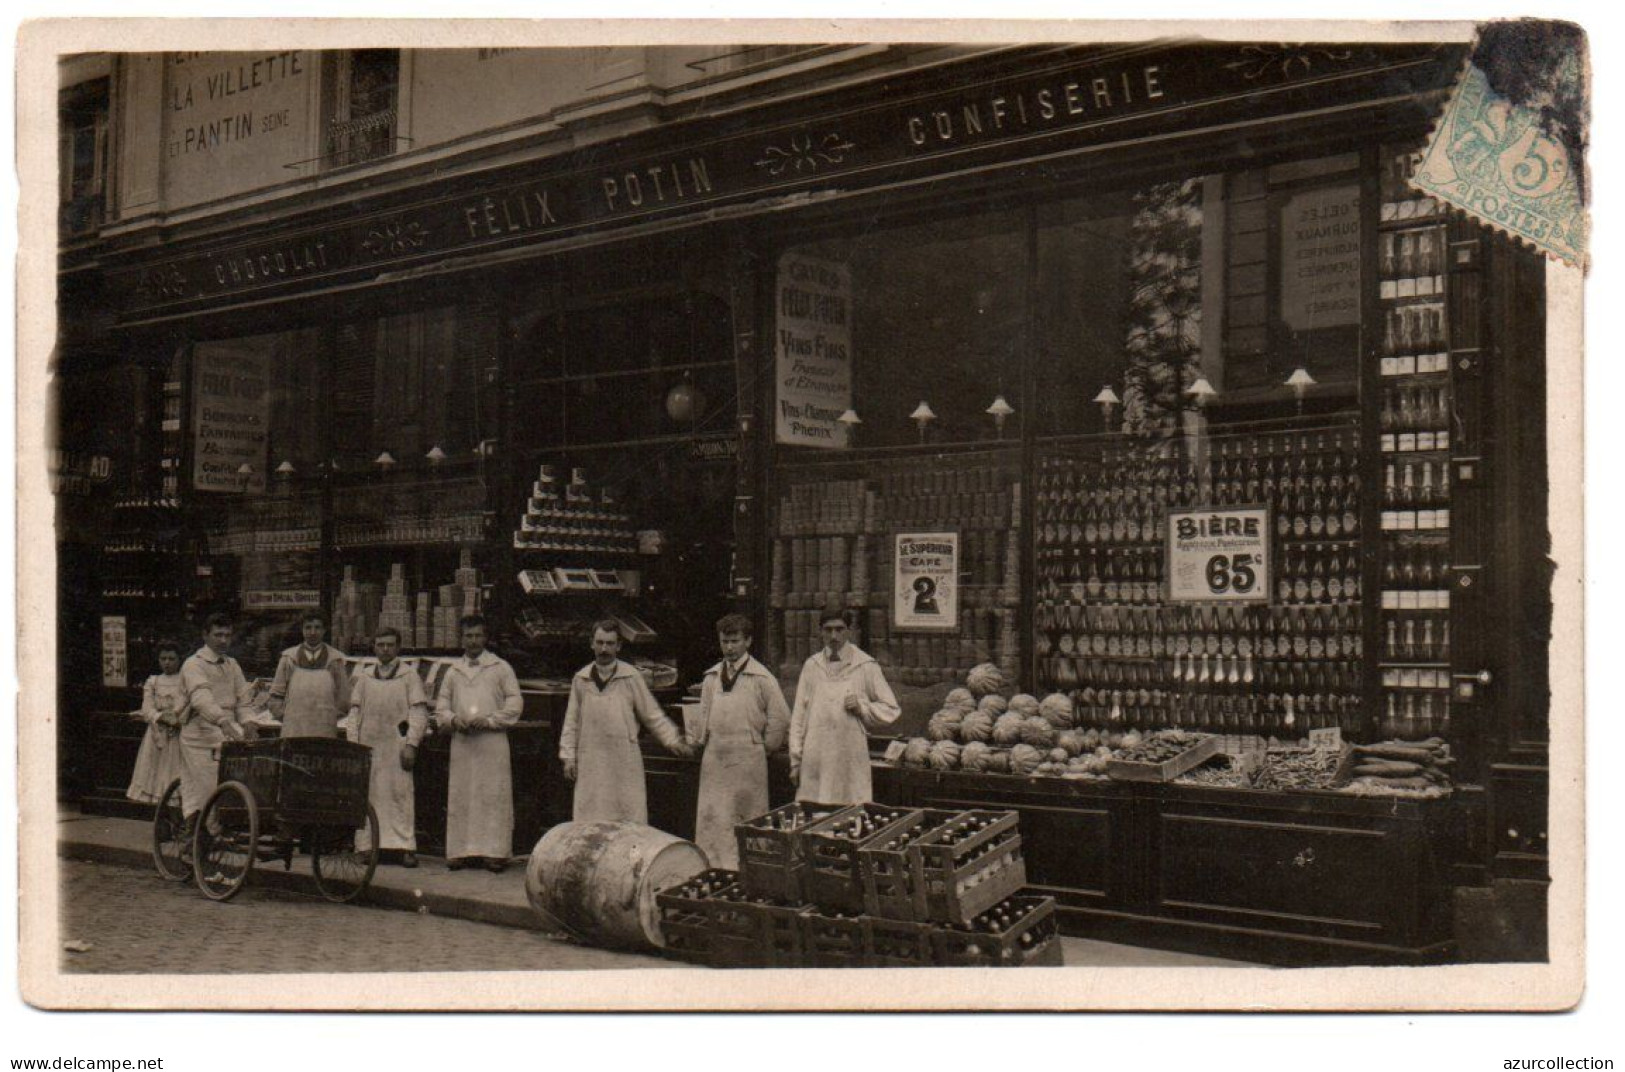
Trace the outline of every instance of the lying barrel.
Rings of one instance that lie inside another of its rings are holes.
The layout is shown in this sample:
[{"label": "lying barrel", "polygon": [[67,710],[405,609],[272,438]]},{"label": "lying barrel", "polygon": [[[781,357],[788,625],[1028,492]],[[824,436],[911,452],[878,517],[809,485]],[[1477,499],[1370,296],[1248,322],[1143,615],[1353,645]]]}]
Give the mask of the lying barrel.
[{"label": "lying barrel", "polygon": [[706,858],[695,845],[648,826],[627,822],[571,822],[552,828],[532,850],[526,876],[526,891],[531,905],[553,928],[593,945],[620,947],[663,947],[655,893],[683,882],[706,869]]}]

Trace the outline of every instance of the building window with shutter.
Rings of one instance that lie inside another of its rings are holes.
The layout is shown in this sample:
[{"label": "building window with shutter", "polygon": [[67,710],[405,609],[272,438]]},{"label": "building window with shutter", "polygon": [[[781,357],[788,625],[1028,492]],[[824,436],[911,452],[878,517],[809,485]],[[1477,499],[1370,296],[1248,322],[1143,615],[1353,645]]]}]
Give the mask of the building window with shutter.
[{"label": "building window with shutter", "polygon": [[326,136],[326,155],[330,167],[341,167],[393,155],[398,139],[398,97],[400,66],[399,49],[365,49],[336,54],[333,58],[329,115]]},{"label": "building window with shutter", "polygon": [[108,159],[108,84],[106,79],[98,79],[65,89],[60,97],[59,152],[60,196],[59,228],[63,238],[79,235],[98,229],[105,217]]}]

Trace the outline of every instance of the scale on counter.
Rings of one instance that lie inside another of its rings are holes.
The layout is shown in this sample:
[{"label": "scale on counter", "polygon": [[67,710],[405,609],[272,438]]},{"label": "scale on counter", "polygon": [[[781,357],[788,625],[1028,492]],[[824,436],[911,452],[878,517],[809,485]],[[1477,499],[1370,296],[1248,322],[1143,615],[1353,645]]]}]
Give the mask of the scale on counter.
[{"label": "scale on counter", "polygon": [[522,589],[528,594],[553,594],[559,592],[559,585],[551,571],[534,569],[521,570],[518,576]]}]

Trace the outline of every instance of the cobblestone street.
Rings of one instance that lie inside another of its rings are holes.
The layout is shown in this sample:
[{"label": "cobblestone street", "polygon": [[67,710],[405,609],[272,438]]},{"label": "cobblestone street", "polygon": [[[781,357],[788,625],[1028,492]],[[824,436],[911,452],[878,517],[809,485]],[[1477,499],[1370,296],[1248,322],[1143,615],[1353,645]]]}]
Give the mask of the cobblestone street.
[{"label": "cobblestone street", "polygon": [[63,859],[60,863],[63,942],[83,941],[92,945],[85,953],[62,952],[62,971],[85,973],[174,973],[427,972],[661,968],[682,966],[666,959],[582,947],[523,930],[409,912],[328,903],[314,896],[251,886],[230,903],[209,902],[192,886],[164,882],[149,870]]}]

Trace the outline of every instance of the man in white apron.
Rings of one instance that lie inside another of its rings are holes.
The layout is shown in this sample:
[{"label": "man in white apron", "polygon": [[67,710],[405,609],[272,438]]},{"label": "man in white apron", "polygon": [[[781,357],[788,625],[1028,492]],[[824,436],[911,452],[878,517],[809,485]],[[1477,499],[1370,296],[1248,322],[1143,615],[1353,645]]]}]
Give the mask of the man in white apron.
[{"label": "man in white apron", "polygon": [[676,725],[662,713],[639,670],[618,658],[621,641],[618,623],[608,619],[595,625],[592,643],[595,660],[573,677],[559,751],[565,777],[574,783],[573,821],[625,821],[648,824],[644,767],[638,742],[639,724],[648,729],[665,748],[685,758],[694,754]]},{"label": "man in white apron", "polygon": [[842,805],[872,801],[873,792],[867,733],[882,732],[897,720],[901,710],[875,659],[848,642],[848,624],[840,607],[825,610],[820,623],[824,647],[805,662],[797,687],[789,741],[792,780],[797,784],[797,800]]},{"label": "man in white apron", "polygon": [[344,665],[345,655],[324,641],[327,623],[320,613],[312,611],[303,616],[301,624],[303,642],[287,649],[281,655],[272,684],[268,706],[271,713],[283,723],[281,733],[282,738],[337,736],[337,720],[348,705],[349,684]]},{"label": "man in white apron", "polygon": [[464,655],[450,664],[438,696],[435,718],[437,727],[451,732],[446,843],[449,870],[482,865],[496,874],[504,870],[511,854],[513,829],[512,775],[507,732],[522,715],[523,701],[515,673],[508,662],[486,650],[487,632],[484,617],[470,614],[460,621]]},{"label": "man in white apron", "polygon": [[373,639],[377,664],[359,669],[351,687],[349,712],[340,725],[349,740],[368,746],[372,750],[368,797],[379,818],[379,846],[381,859],[410,869],[417,866],[415,834],[414,777],[416,755],[428,725],[428,704],[420,676],[399,660],[400,634],[394,627],[383,627]]},{"label": "man in white apron", "polygon": [[225,740],[241,740],[246,735],[239,716],[249,703],[253,693],[236,660],[225,654],[233,639],[233,622],[224,614],[213,614],[206,620],[203,646],[185,661],[180,672],[190,714],[180,732],[182,764],[182,808],[190,830],[197,814],[218,784],[219,748]]},{"label": "man in white apron", "polygon": [[785,746],[791,715],[775,676],[749,654],[753,630],[748,616],[730,613],[716,624],[722,660],[706,672],[702,687],[697,729],[692,735],[692,743],[702,750],[695,842],[705,854],[712,868],[738,869],[737,825],[764,814],[769,808],[767,756]]}]

